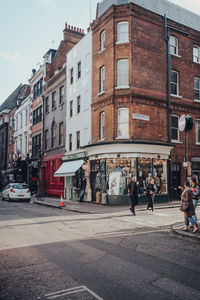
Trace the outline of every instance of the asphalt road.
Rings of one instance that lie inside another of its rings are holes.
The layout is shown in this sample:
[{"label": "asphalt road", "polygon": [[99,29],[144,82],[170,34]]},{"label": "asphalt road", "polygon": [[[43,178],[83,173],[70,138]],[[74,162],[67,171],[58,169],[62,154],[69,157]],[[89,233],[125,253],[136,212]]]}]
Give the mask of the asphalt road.
[{"label": "asphalt road", "polygon": [[[17,299],[43,299],[74,300],[107,299],[111,300],[124,299],[190,299],[200,300],[200,245],[197,241],[172,234],[169,226],[150,226],[150,220],[145,225],[136,227],[133,216],[112,218],[108,216],[101,217],[81,214],[25,203],[14,203],[0,202],[0,300]],[[85,232],[90,232],[94,230],[90,238],[86,238]],[[106,227],[105,231],[98,230],[99,226]],[[144,211],[138,218],[145,218]]]}]

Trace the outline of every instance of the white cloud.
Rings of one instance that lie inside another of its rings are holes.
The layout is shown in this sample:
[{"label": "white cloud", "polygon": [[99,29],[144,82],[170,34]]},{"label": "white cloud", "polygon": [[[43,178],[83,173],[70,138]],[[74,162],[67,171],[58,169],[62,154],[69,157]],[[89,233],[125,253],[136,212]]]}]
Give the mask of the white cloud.
[{"label": "white cloud", "polygon": [[22,54],[16,53],[12,54],[10,53],[6,53],[0,52],[0,58],[2,58],[11,62],[18,62],[18,61],[23,59],[24,58],[20,55]]}]

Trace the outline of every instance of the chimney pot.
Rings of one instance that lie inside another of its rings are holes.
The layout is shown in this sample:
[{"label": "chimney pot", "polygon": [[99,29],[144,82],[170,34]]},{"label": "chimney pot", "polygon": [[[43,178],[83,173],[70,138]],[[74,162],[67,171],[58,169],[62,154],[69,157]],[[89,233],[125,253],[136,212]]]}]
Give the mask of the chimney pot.
[{"label": "chimney pot", "polygon": [[65,23],[65,27],[67,30],[68,26],[67,23]]},{"label": "chimney pot", "polygon": [[70,31],[71,27],[70,29],[71,26],[69,24],[68,28]]},{"label": "chimney pot", "polygon": [[72,25],[71,28],[72,31],[74,29]]},{"label": "chimney pot", "polygon": [[76,27],[74,27],[74,31],[76,31]]}]

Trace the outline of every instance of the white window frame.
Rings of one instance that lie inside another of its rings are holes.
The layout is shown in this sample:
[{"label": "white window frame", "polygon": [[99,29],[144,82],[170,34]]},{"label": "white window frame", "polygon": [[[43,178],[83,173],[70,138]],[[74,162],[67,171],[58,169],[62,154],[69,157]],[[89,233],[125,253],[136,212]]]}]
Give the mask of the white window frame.
[{"label": "white window frame", "polygon": [[[118,22],[117,25],[117,43],[129,43],[129,22],[127,21],[121,21],[123,22]],[[120,26],[122,25],[127,25],[127,29],[126,27],[127,30],[123,32],[120,31]],[[125,37],[122,36],[124,35]]]},{"label": "white window frame", "polygon": [[[195,137],[196,145],[200,145],[200,140],[198,140],[198,134],[199,136],[198,131],[200,131],[200,119],[196,119],[195,124]],[[197,124],[198,122],[198,126]]]},{"label": "white window frame", "polygon": [[[171,91],[171,86],[172,84],[176,84],[177,88],[177,94],[173,94],[171,93],[172,96],[179,96],[179,72],[174,70],[171,70],[170,77],[170,93]],[[172,72],[177,74],[177,82],[176,83],[171,81],[171,74]]]},{"label": "white window frame", "polygon": [[[171,136],[172,134],[172,129],[177,129],[178,133],[178,139],[177,140],[173,139],[172,138],[172,142],[176,143],[180,143],[180,134],[179,127],[175,128],[174,126],[173,128],[171,124]],[[172,117],[176,117],[178,120],[178,125],[179,123],[179,116],[177,115],[171,115],[171,119]],[[172,119],[171,122],[172,124]]]},{"label": "white window frame", "polygon": [[[195,99],[195,95],[194,97],[194,101],[196,102],[200,102],[200,78],[198,77],[194,77],[194,93],[196,89],[198,91],[199,95],[199,99]],[[195,87],[195,80],[198,80],[199,88],[197,89]]]},{"label": "white window frame", "polygon": [[[129,60],[127,59],[121,59],[117,61],[117,88],[130,88],[129,83]],[[124,72],[120,71],[120,65],[123,63],[127,63],[127,68],[126,72]],[[122,78],[123,76],[127,76],[127,80],[126,82],[122,84],[123,80]]]},{"label": "white window frame", "polygon": [[[193,62],[198,63],[200,64],[200,47],[196,45],[194,45],[193,48]],[[198,52],[198,56],[195,56],[195,50],[199,51]]]},{"label": "white window frame", "polygon": [[179,56],[178,53],[178,38],[172,35],[170,35],[169,44],[170,42],[170,54],[172,55]]},{"label": "white window frame", "polygon": [[105,30],[103,30],[100,35],[100,51],[104,51],[105,49]]},{"label": "white window frame", "polygon": [[105,112],[104,111],[100,113],[100,140],[104,140],[105,138]]},{"label": "white window frame", "polygon": [[105,66],[102,66],[100,69],[100,93],[106,92],[105,91]]},{"label": "white window frame", "polygon": [[[129,108],[127,107],[122,107],[118,109],[117,112],[117,139],[129,139]],[[127,134],[123,135],[120,135],[119,132],[121,123],[122,124],[127,124]],[[119,122],[120,117],[119,116],[119,115],[122,110],[125,110],[127,113],[127,121],[121,121]]]}]

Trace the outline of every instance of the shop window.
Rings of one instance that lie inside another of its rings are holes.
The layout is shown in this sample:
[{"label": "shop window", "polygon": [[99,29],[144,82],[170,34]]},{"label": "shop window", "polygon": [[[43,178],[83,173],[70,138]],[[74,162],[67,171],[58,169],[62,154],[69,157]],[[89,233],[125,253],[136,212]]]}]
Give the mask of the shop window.
[{"label": "shop window", "polygon": [[179,73],[176,71],[172,70],[171,73],[170,79],[170,83],[171,95],[179,95]]},{"label": "shop window", "polygon": [[179,121],[179,117],[177,116],[171,116],[171,133],[172,141],[175,142],[179,142],[179,127],[178,125]]},{"label": "shop window", "polygon": [[195,124],[196,138],[196,144],[200,144],[200,120],[196,120]]},{"label": "shop window", "polygon": [[196,101],[200,101],[200,78],[196,77],[194,79],[194,98]]},{"label": "shop window", "polygon": [[105,131],[104,133],[105,129],[105,114],[106,113],[102,112],[100,114],[100,140],[103,140],[105,136]]},{"label": "shop window", "polygon": [[126,59],[122,59],[117,61],[117,87],[124,88],[130,87],[129,86],[129,61]]},{"label": "shop window", "polygon": [[117,25],[117,42],[120,43],[124,43],[129,42],[129,37],[128,26],[128,22],[119,22]]},{"label": "shop window", "polygon": [[174,36],[170,36],[170,41],[169,39],[170,47],[170,54],[174,55],[178,55],[178,38],[177,38]]},{"label": "shop window", "polygon": [[127,108],[119,108],[117,112],[117,138],[125,138],[125,139],[129,138],[129,109]]},{"label": "shop window", "polygon": [[105,48],[105,29],[102,33],[101,31],[100,40],[100,51],[103,51]]}]

